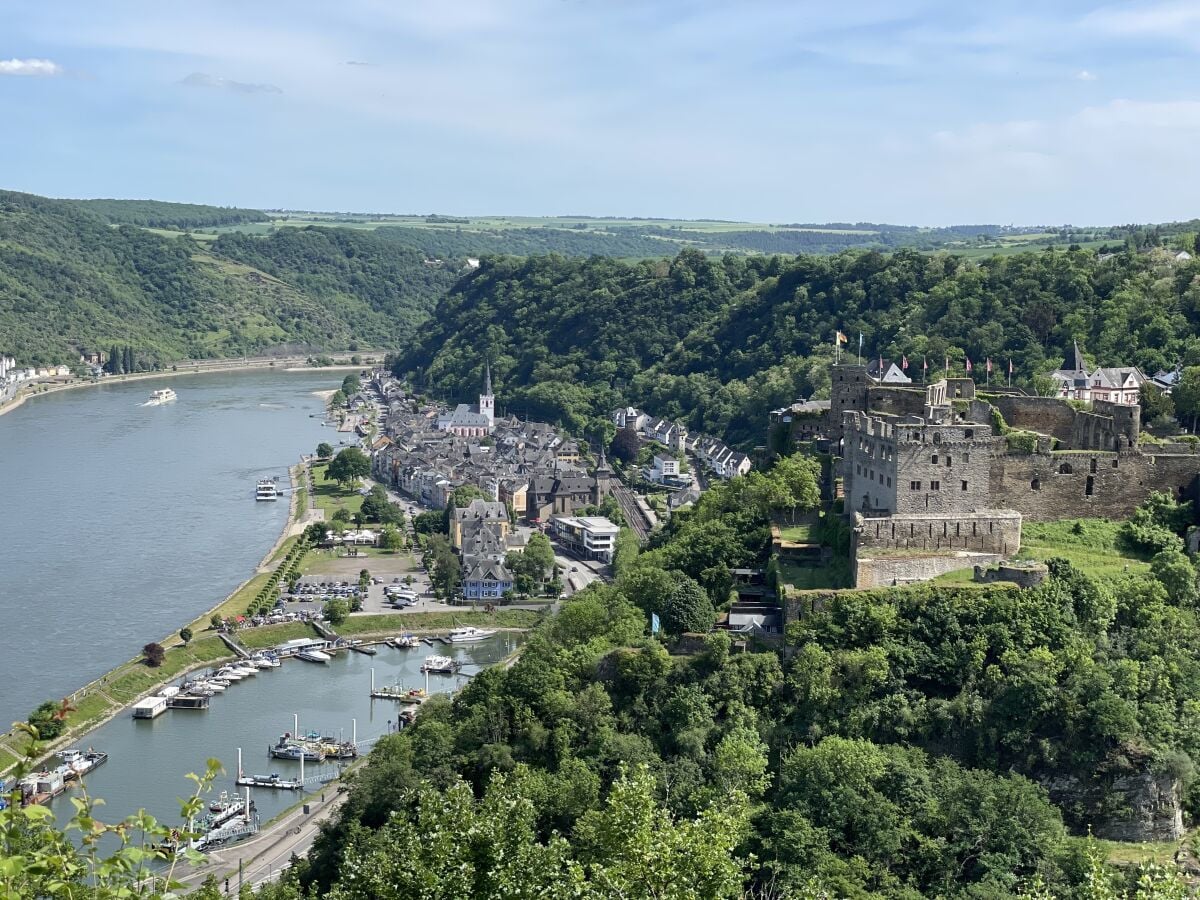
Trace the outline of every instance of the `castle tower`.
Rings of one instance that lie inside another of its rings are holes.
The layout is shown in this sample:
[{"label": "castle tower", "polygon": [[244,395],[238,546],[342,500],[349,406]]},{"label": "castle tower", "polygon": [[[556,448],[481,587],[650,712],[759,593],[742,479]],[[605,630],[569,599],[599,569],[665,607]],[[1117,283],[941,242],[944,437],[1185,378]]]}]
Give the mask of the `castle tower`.
[{"label": "castle tower", "polygon": [[494,397],[492,389],[492,383],[490,371],[490,361],[485,363],[485,376],[483,392],[479,398],[479,413],[487,417],[488,421],[489,429],[494,425]]}]

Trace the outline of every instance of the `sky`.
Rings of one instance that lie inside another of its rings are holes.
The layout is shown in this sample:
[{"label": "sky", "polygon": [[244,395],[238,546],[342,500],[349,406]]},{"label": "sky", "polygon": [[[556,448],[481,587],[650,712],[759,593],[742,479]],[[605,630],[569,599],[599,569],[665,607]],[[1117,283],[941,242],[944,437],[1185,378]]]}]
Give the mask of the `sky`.
[{"label": "sky", "polygon": [[1200,217],[1200,1],[1139,3],[875,0],[833,3],[796,0],[220,0],[190,3],[138,0],[27,2],[0,0],[0,187],[54,196],[148,198],[266,208],[402,213],[653,216],[774,222],[874,221],[907,224],[1107,224]]}]

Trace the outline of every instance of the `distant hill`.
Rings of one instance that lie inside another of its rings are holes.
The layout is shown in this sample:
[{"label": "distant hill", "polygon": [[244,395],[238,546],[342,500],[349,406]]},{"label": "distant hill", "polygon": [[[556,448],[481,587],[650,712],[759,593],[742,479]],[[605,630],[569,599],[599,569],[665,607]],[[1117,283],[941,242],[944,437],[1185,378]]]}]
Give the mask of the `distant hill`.
[{"label": "distant hill", "polygon": [[269,221],[269,217],[261,211],[249,209],[228,208],[203,205],[144,200],[86,199],[61,201],[98,216],[113,224],[126,224],[146,227],[170,229],[188,229],[235,225]]},{"label": "distant hill", "polygon": [[[140,361],[149,364],[182,358],[250,354],[281,345],[322,349],[345,349],[356,341],[368,347],[406,342],[456,276],[452,270],[424,266],[421,254],[352,233],[231,239],[227,249],[238,250],[237,239],[257,242],[239,255],[266,265],[271,271],[208,250],[187,236],[168,237],[129,225],[116,225],[77,203],[0,191],[0,348],[29,363],[74,362],[80,351],[132,344]],[[368,243],[387,249],[372,258]]]}]

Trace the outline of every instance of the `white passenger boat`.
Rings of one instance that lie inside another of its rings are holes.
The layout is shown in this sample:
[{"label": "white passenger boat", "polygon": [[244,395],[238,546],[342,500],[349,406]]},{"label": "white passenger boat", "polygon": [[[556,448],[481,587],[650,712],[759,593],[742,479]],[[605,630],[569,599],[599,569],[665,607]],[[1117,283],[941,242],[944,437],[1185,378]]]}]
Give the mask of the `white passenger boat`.
[{"label": "white passenger boat", "polygon": [[149,406],[160,405],[174,401],[177,397],[176,393],[170,388],[164,388],[152,391],[149,399],[145,405]]},{"label": "white passenger boat", "polygon": [[469,643],[481,641],[491,637],[498,632],[494,629],[482,629],[472,626],[463,626],[451,630],[447,636],[447,640],[451,643]]},{"label": "white passenger boat", "polygon": [[274,501],[278,499],[279,494],[276,482],[272,479],[262,479],[257,482],[255,497],[256,501]]}]

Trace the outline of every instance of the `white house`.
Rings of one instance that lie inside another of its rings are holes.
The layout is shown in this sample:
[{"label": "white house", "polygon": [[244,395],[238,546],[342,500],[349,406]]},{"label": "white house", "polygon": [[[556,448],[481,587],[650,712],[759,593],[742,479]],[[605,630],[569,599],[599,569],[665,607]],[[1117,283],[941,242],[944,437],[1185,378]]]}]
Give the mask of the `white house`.
[{"label": "white house", "polygon": [[674,479],[680,477],[680,468],[679,461],[671,456],[654,455],[653,463],[648,472],[648,476],[651,481],[661,484],[668,478]]},{"label": "white house", "polygon": [[649,417],[644,413],[633,407],[626,407],[615,410],[612,415],[612,420],[618,429],[622,429],[629,428],[634,430],[641,431],[646,422]]},{"label": "white house", "polygon": [[1140,387],[1149,379],[1136,367],[1099,367],[1092,369],[1087,365],[1077,344],[1074,348],[1074,369],[1063,368],[1051,373],[1049,377],[1056,382],[1056,396],[1090,403],[1099,400],[1129,405],[1137,405],[1140,400]]}]

